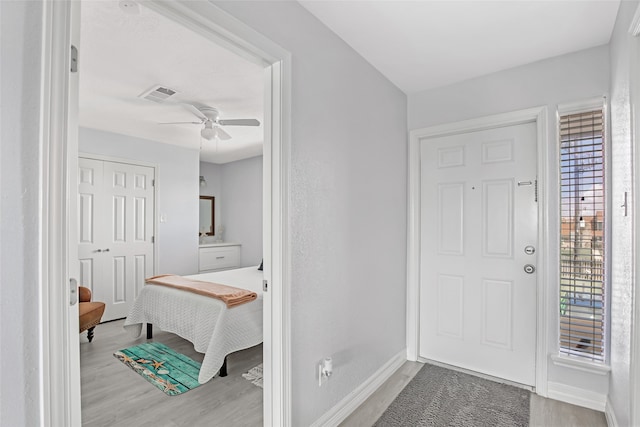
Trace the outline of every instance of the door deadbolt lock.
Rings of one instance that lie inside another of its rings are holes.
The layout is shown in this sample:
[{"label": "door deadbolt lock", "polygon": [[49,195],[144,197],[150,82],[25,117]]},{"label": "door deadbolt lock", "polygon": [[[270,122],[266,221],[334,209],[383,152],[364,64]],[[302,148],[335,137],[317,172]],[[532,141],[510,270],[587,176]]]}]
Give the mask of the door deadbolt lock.
[{"label": "door deadbolt lock", "polygon": [[530,245],[528,247],[527,245],[524,249],[525,254],[529,255],[533,255],[535,252],[535,247]]},{"label": "door deadbolt lock", "polygon": [[524,271],[528,274],[533,274],[535,272],[535,268],[534,266],[530,264],[526,264],[524,267]]}]

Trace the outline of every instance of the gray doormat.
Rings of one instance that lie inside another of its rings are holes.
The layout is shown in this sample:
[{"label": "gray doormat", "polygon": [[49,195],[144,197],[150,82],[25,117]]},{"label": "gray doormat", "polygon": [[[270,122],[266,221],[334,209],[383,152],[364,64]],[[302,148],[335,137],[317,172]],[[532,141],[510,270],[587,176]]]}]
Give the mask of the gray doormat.
[{"label": "gray doormat", "polygon": [[376,427],[399,426],[437,426],[510,427],[529,425],[529,412],[530,392],[525,390],[433,365],[426,364],[409,383],[376,422]]}]

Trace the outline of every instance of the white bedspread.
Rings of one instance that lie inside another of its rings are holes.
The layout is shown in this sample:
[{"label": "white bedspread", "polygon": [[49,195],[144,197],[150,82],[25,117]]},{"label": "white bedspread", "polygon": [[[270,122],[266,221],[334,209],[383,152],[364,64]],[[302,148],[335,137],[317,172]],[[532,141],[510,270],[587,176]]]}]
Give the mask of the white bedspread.
[{"label": "white bedspread", "polygon": [[263,273],[256,266],[232,270],[186,276],[194,279],[213,282],[250,290],[258,294],[257,300],[230,309],[220,300],[164,286],[145,285],[133,305],[124,323],[124,328],[134,337],[141,335],[143,323],[150,323],[162,330],[176,334],[194,344],[195,350],[205,354],[198,380],[201,384],[207,382],[217,374],[227,354],[257,345],[263,341],[262,324],[263,303],[262,286]]}]

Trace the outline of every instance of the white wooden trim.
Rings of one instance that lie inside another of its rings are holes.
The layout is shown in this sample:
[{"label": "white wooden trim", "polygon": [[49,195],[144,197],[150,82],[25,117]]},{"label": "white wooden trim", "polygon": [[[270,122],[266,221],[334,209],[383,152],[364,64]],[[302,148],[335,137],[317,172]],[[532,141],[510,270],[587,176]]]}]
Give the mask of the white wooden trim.
[{"label": "white wooden trim", "polygon": [[341,423],[350,415],[397,371],[406,361],[406,349],[403,350],[394,356],[372,375],[355,389],[313,423],[310,427],[336,426]]},{"label": "white wooden trim", "polygon": [[503,126],[508,126],[537,121],[539,116],[548,107],[544,106],[540,107],[532,108],[467,120],[428,127],[410,131],[410,139],[419,142],[420,139],[441,137],[469,132],[473,132]]},{"label": "white wooden trim", "polygon": [[552,354],[551,357],[553,364],[559,366],[592,374],[598,375],[607,376],[611,370],[610,366],[605,364],[592,362],[585,360],[579,360],[575,357],[572,358],[565,355],[557,354]]},{"label": "white wooden trim", "polygon": [[[270,103],[265,108],[265,123],[270,116],[269,126],[265,128],[265,152],[269,154],[263,158],[263,175],[264,197],[263,206],[264,252],[265,278],[269,284],[269,291],[265,293],[265,304],[263,329],[265,336],[265,344],[269,338],[272,351],[265,345],[264,362],[271,368],[265,370],[265,389],[271,389],[271,393],[264,393],[264,425],[269,426],[291,426],[291,379],[290,320],[290,277],[291,265],[289,247],[288,195],[290,154],[289,145],[290,140],[291,94],[291,59],[278,62],[269,67],[266,78],[271,80],[271,92],[265,95],[265,102]],[[272,149],[266,150],[269,143]]]},{"label": "white wooden trim", "polygon": [[407,230],[408,234],[407,243],[407,316],[406,329],[407,359],[411,361],[417,361],[419,356],[420,296],[419,292],[420,276],[420,241],[421,229],[420,218],[421,214],[420,209],[420,138],[412,131],[409,138],[408,162],[408,217]]},{"label": "white wooden trim", "polygon": [[[548,188],[547,179],[549,175],[548,164],[550,147],[548,137],[548,110],[545,106],[538,109],[535,119],[537,126],[537,140],[538,158],[537,166],[538,188],[538,239],[539,255],[537,259],[538,269],[541,273],[538,277],[537,312],[537,328],[536,381],[535,390],[538,395],[547,397],[548,345],[548,291],[549,283],[553,280],[550,276],[554,271],[549,266],[559,264],[550,259],[549,243],[549,238],[552,226],[547,219],[551,217],[549,210],[553,205],[550,201],[552,196],[546,189]],[[556,308],[552,309],[557,312]]]},{"label": "white wooden trim", "polygon": [[533,108],[452,123],[438,125],[410,131],[409,144],[408,227],[407,246],[408,250],[407,261],[407,359],[413,361],[418,360],[420,347],[419,338],[420,334],[419,309],[420,294],[419,290],[420,280],[420,146],[421,140],[510,125],[532,122],[537,124],[537,137],[538,212],[538,258],[537,293],[536,382],[536,394],[547,396],[547,351],[548,347],[547,330],[547,305],[548,283],[547,267],[550,263],[546,249],[549,224],[546,220],[549,194],[544,191],[546,184],[548,151],[547,106]]},{"label": "white wooden trim", "polygon": [[[265,229],[265,241],[270,251],[270,263],[265,258],[265,276],[270,282],[270,297],[266,297],[265,318],[265,354],[269,353],[269,364],[265,371],[265,426],[291,426],[289,281],[290,273],[288,208],[291,124],[291,54],[210,2],[171,1],[149,1],[146,6],[195,31],[242,56],[270,69],[269,113],[265,112],[265,128],[270,130],[265,148],[272,151],[263,155],[270,160],[268,180],[271,184],[269,192],[263,196],[268,200],[270,222]],[[43,54],[44,96],[51,106],[43,102],[43,117],[50,120],[50,128],[43,126],[44,148],[57,157],[45,158],[43,165],[43,200],[50,202],[57,211],[43,215],[43,243],[42,263],[43,279],[42,283],[43,367],[42,371],[43,425],[80,426],[80,404],[79,361],[74,363],[60,330],[68,331],[71,320],[59,306],[67,301],[68,293],[49,291],[49,278],[53,284],[66,283],[69,277],[66,264],[70,257],[63,252],[46,249],[67,244],[66,228],[61,228],[70,207],[60,208],[59,204],[65,202],[67,193],[64,184],[69,177],[70,167],[62,154],[67,154],[77,159],[77,146],[66,147],[66,120],[71,116],[66,109],[68,93],[65,77],[68,73],[68,51],[72,32],[79,32],[79,23],[72,20],[71,10],[80,2],[45,2],[44,40],[48,48]],[[46,181],[53,173],[57,179]],[[77,383],[73,382],[73,374],[78,377]]]},{"label": "white wooden trim", "polygon": [[78,45],[79,2],[44,2],[41,103],[41,135],[42,161],[40,165],[41,223],[40,297],[41,317],[41,424],[45,426],[81,426],[80,395],[79,343],[77,306],[70,306],[70,278],[74,275],[70,259],[78,256],[74,246],[68,244],[69,238],[75,239],[75,224],[69,216],[77,210],[72,205],[76,200],[76,176],[67,174],[67,168],[74,168],[77,163],[77,103],[69,102],[69,94],[78,88],[78,76],[70,73],[70,44]]},{"label": "white wooden trim", "polygon": [[78,155],[79,158],[84,158],[110,162],[127,164],[137,166],[150,167],[155,169],[159,166],[155,163],[119,157],[92,153],[83,152],[79,152]]},{"label": "white wooden trim", "polygon": [[175,21],[211,40],[222,47],[226,48],[248,60],[266,67],[281,61],[290,61],[291,57],[290,53],[243,22],[214,5],[210,2],[202,1],[197,2],[185,0],[167,2],[160,0],[145,1],[143,5]]},{"label": "white wooden trim", "polygon": [[[606,402],[605,409],[605,415],[608,427],[618,427],[619,425],[618,421],[613,408],[611,404],[611,402],[609,398],[608,397]],[[631,425],[636,425],[632,423]]]},{"label": "white wooden trim", "polygon": [[[640,401],[640,285],[638,281],[640,261],[640,238],[638,238],[640,215],[640,199],[638,191],[640,187],[640,148],[638,148],[640,132],[640,79],[638,75],[640,71],[640,38],[635,37],[630,40],[630,68],[629,72],[631,93],[630,94],[631,112],[631,133],[633,152],[633,179],[634,185],[631,191],[631,198],[634,202],[632,213],[632,226],[633,246],[634,250],[632,268],[632,282],[634,286],[632,306],[631,339],[630,393],[630,419],[631,425],[640,425],[640,405],[633,403]],[[638,5],[634,18],[635,29],[634,36],[640,35],[640,5]]]},{"label": "white wooden trim", "polygon": [[581,113],[586,111],[598,109],[602,109],[606,104],[606,97],[600,96],[581,100],[573,102],[558,104],[557,107],[557,111],[559,115],[568,115],[577,113]]},{"label": "white wooden trim", "polygon": [[553,382],[548,382],[548,396],[549,398],[599,411],[604,413],[607,400],[607,395],[585,390],[581,388],[570,386],[564,384]]}]

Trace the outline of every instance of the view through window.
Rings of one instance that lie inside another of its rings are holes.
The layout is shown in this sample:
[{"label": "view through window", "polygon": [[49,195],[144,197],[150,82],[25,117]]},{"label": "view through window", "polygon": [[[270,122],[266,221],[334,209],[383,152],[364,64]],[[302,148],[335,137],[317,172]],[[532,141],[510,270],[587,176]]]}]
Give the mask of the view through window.
[{"label": "view through window", "polygon": [[560,252],[560,353],[596,361],[604,361],[605,299],[605,193],[604,130],[603,109],[560,116],[561,247]]}]

